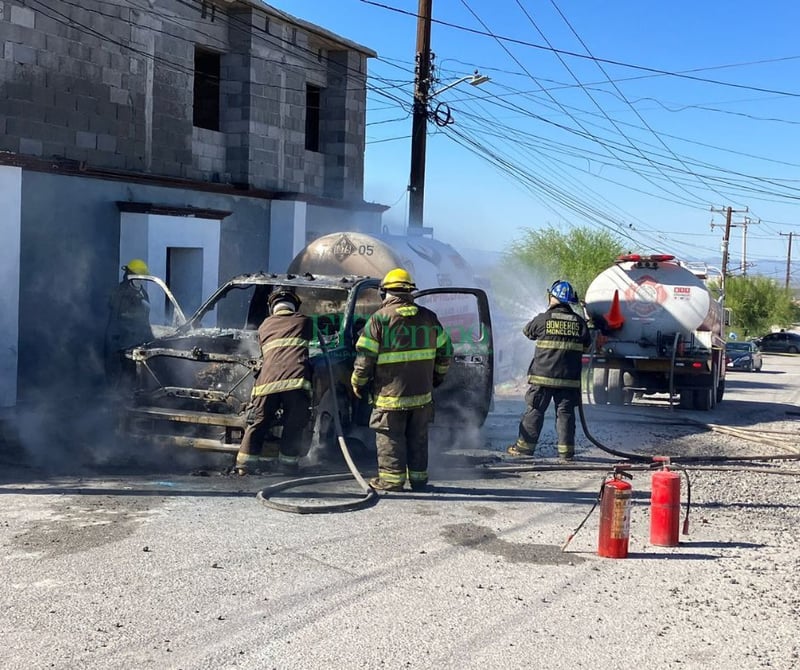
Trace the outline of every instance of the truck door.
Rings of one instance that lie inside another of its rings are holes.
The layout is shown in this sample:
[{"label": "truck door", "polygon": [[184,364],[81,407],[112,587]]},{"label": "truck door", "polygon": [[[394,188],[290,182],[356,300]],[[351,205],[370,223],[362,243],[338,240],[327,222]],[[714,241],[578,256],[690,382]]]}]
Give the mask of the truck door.
[{"label": "truck door", "polygon": [[173,294],[164,281],[159,277],[148,275],[129,275],[129,279],[141,284],[146,289],[151,306],[159,299],[166,307],[162,310],[155,310],[151,309],[150,314],[151,329],[155,338],[165,337],[174,333],[178,327],[186,321],[185,315]]},{"label": "truck door", "polygon": [[424,289],[415,293],[417,303],[435,312],[453,342],[453,359],[444,383],[434,391],[435,415],[435,424],[439,426],[482,426],[490,410],[493,388],[494,360],[490,313],[488,299],[484,291],[476,288],[449,288]]}]

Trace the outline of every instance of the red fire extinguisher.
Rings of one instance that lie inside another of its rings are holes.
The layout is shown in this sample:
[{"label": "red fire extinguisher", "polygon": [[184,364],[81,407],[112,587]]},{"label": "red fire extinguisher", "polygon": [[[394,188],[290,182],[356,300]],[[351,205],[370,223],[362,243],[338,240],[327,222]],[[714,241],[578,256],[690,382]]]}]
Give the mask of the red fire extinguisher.
[{"label": "red fire extinguisher", "polygon": [[598,546],[598,555],[603,557],[618,558],[624,558],[628,556],[632,486],[622,478],[632,479],[630,473],[624,471],[622,465],[617,465],[601,489],[600,504],[601,513]]},{"label": "red fire extinguisher", "polygon": [[[680,474],[672,470],[669,457],[659,456],[653,458],[654,463],[662,463],[662,468],[653,473],[651,487],[650,544],[657,546],[673,547],[679,545],[680,499]],[[684,522],[683,534],[688,534],[689,501],[687,500],[686,516]],[[690,496],[689,482],[687,476],[687,488]]]}]

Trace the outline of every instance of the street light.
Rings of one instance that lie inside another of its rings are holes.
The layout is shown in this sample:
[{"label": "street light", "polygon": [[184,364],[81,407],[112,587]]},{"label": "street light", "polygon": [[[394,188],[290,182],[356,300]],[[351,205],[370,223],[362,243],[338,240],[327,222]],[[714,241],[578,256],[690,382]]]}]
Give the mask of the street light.
[{"label": "street light", "polygon": [[429,99],[437,95],[464,82],[469,82],[470,85],[474,86],[478,86],[487,82],[490,81],[490,77],[481,74],[476,70],[472,75],[463,77],[448,85],[429,95]]},{"label": "street light", "polygon": [[409,232],[414,230],[420,233],[423,229],[424,191],[425,177],[425,164],[427,133],[428,112],[429,101],[437,95],[462,83],[467,82],[473,86],[478,86],[491,80],[488,76],[480,74],[477,70],[471,75],[463,77],[432,93],[429,90],[429,84],[430,64],[428,60],[423,67],[418,67],[415,91],[412,128],[411,167],[409,185],[409,219],[408,224]]}]

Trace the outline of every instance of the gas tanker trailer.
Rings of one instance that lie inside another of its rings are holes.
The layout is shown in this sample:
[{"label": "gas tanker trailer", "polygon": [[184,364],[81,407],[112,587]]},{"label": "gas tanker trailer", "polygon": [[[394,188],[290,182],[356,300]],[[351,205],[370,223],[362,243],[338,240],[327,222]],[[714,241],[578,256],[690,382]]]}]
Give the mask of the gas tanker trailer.
[{"label": "gas tanker trailer", "polygon": [[666,254],[645,256],[629,253],[619,257],[612,266],[598,275],[587,289],[585,307],[587,315],[603,326],[590,355],[590,381],[595,404],[623,405],[631,402],[634,397],[655,394],[668,394],[670,403],[677,399],[682,409],[710,410],[723,398],[725,383],[725,325],[730,321],[721,299],[715,299],[707,285],[708,267],[685,264]]}]

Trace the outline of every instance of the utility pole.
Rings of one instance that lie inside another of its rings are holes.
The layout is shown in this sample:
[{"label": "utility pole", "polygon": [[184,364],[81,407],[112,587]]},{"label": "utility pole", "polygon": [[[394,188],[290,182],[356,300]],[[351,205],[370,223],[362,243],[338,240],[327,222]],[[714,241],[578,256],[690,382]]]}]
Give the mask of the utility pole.
[{"label": "utility pole", "polygon": [[782,236],[788,236],[788,248],[786,269],[785,280],[785,287],[787,290],[789,289],[791,272],[791,257],[792,245],[793,231],[787,234],[779,233]]},{"label": "utility pole", "polygon": [[739,225],[743,228],[742,247],[742,275],[747,276],[747,231],[748,225],[761,223],[760,219],[756,221],[751,220],[749,217],[744,217],[744,221],[740,224],[732,224],[732,227]]},{"label": "utility pole", "polygon": [[[711,208],[711,212],[725,212],[726,218],[725,230],[722,243],[722,257],[721,280],[721,287],[724,293],[725,282],[728,272],[729,241],[730,237],[730,230],[732,226],[732,215],[734,212],[739,213],[745,213],[749,211],[747,207],[743,210],[736,210],[730,207],[719,209]],[[711,226],[712,230],[715,226],[712,222]]]},{"label": "utility pole", "polygon": [[419,0],[416,51],[415,84],[412,129],[411,164],[409,187],[409,230],[421,231],[423,224],[424,194],[428,108],[430,94],[431,64],[431,34],[432,0]]}]

